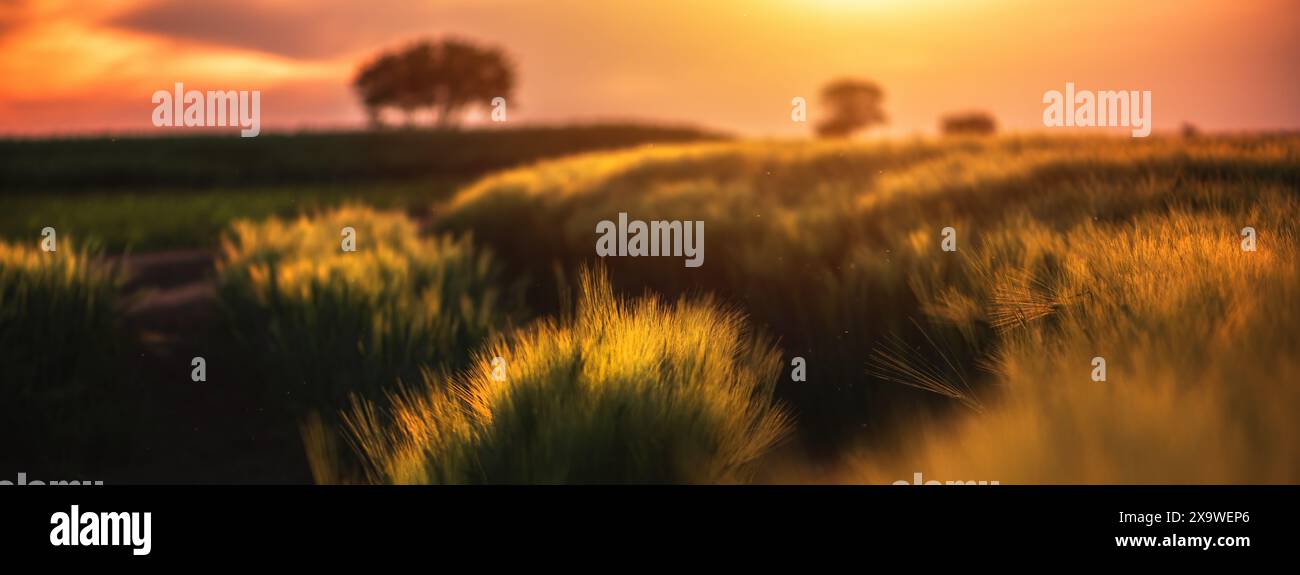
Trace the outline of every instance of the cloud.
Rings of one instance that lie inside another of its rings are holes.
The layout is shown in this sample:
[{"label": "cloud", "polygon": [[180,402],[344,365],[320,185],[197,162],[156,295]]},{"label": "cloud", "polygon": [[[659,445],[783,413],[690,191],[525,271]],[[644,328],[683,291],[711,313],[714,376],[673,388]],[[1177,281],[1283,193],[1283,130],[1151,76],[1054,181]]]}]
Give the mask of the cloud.
[{"label": "cloud", "polygon": [[131,31],[258,51],[299,59],[325,59],[344,55],[429,28],[435,21],[433,3],[398,0],[372,0],[365,2],[330,0],[291,3],[268,0],[150,0],[113,18],[107,24]]},{"label": "cloud", "polygon": [[0,40],[4,39],[9,33],[17,29],[30,20],[32,16],[31,3],[27,0],[2,0],[0,3]]}]

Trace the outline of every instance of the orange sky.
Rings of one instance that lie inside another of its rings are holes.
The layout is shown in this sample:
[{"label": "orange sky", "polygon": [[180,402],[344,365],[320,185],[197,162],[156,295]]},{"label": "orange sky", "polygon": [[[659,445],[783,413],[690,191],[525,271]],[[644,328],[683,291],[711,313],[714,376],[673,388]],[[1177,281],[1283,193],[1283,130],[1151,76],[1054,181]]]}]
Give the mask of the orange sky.
[{"label": "orange sky", "polygon": [[[1152,90],[1155,130],[1172,130],[1188,120],[1207,130],[1300,129],[1300,2],[1296,0],[1173,0],[1066,2],[1039,0],[0,0],[0,133],[150,132],[151,93],[181,80],[189,89],[261,89],[263,130],[360,125],[364,119],[348,84],[359,62],[378,49],[418,36],[452,34],[504,46],[517,60],[521,84],[509,120],[520,123],[636,119],[691,123],[756,135],[805,135],[816,120],[816,92],[827,79],[847,75],[874,79],[885,89],[890,135],[934,132],[939,115],[956,110],[989,109],[1008,130],[1042,130],[1042,93],[1073,80],[1080,89]],[[810,100],[809,125],[790,122],[790,100],[797,95]]]}]

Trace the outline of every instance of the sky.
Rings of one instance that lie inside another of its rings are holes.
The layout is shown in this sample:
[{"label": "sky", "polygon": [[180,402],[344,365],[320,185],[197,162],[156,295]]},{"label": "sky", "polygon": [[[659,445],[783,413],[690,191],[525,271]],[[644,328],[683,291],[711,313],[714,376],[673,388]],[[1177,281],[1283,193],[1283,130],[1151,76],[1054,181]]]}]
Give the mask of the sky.
[{"label": "sky", "polygon": [[[1187,121],[1206,131],[1300,130],[1300,0],[1103,0],[1070,2],[1023,0],[0,0],[0,134],[37,135],[159,131],[150,122],[153,92],[182,81],[189,90],[260,90],[263,131],[362,127],[365,117],[350,83],[359,65],[377,52],[419,38],[456,36],[503,47],[517,63],[520,86],[509,106],[509,123],[528,124],[637,120],[696,125],[755,136],[808,135],[817,117],[819,88],[832,78],[851,77],[873,80],[883,87],[888,124],[878,132],[888,136],[934,133],[943,114],[967,110],[989,111],[1006,131],[1042,130],[1043,94],[1072,82],[1081,90],[1151,90],[1155,131],[1175,130]],[[791,122],[791,100],[798,96],[809,101],[809,123]]]}]

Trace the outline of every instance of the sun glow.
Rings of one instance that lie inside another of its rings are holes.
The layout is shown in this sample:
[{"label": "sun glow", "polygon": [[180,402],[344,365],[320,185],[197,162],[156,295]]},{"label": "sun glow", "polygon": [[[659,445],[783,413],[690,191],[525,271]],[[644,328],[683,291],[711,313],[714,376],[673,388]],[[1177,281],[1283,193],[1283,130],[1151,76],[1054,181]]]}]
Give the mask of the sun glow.
[{"label": "sun glow", "polygon": [[965,0],[952,0],[948,1],[934,0],[810,0],[793,4],[798,8],[816,8],[826,11],[844,13],[887,13],[914,12],[936,8],[951,9],[958,8],[969,3]]}]

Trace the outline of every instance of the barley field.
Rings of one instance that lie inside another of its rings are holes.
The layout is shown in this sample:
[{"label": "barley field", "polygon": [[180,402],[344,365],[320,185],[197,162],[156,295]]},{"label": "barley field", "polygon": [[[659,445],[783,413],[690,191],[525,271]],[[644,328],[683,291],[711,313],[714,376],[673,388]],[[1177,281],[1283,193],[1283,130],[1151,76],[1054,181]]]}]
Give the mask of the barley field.
[{"label": "barley field", "polygon": [[[1300,138],[1283,135],[1126,138],[1014,136],[877,142],[739,141],[672,142],[544,159],[420,193],[418,180],[405,183],[401,206],[333,184],[301,183],[295,209],[230,208],[216,232],[200,232],[176,245],[212,245],[193,305],[163,309],[168,324],[141,314],[166,293],[133,287],[117,256],[67,247],[48,254],[12,240],[0,247],[6,407],[16,413],[80,413],[96,439],[32,419],[51,445],[75,446],[59,464],[86,464],[80,453],[117,445],[129,479],[151,476],[150,453],[170,453],[197,473],[214,460],[231,479],[341,483],[890,483],[913,478],[1010,483],[1292,483],[1300,481],[1300,359],[1300,229]],[[598,257],[596,226],[621,214],[643,221],[703,221],[703,266],[687,267],[681,257]],[[185,377],[190,355],[207,356],[215,384],[158,394],[153,386]],[[134,234],[167,248],[166,218],[136,218]],[[37,346],[24,334],[57,324],[64,343]],[[343,229],[355,232],[355,252],[338,248]],[[172,418],[133,417],[163,407]],[[77,232],[97,228],[89,212]]]},{"label": "barley field", "polygon": [[[939,478],[997,480],[1003,483],[1160,483],[1295,482],[1300,476],[1293,412],[1300,401],[1297,373],[1297,231],[1298,139],[1277,137],[1127,139],[1018,137],[882,144],[786,142],[718,143],[579,156],[490,176],[455,195],[438,220],[449,229],[468,230],[507,260],[507,268],[535,279],[529,297],[540,310],[572,280],[554,280],[553,266],[571,271],[592,258],[593,224],[622,211],[647,220],[705,220],[708,258],[703,268],[689,269],[676,258],[605,258],[613,284],[623,292],[706,293],[743,311],[756,328],[778,340],[784,367],[776,394],[796,419],[800,441],[773,461],[771,478],[780,481],[892,482],[920,471]],[[807,361],[807,381],[791,381],[793,357]],[[942,229],[956,231],[956,251],[941,250]],[[1094,381],[1094,357],[1105,360],[1105,381]],[[1251,252],[1242,248],[1246,226],[1258,233]]]}]

